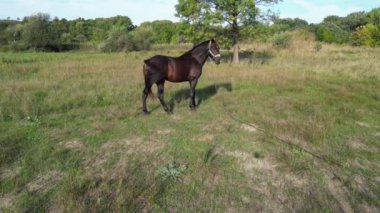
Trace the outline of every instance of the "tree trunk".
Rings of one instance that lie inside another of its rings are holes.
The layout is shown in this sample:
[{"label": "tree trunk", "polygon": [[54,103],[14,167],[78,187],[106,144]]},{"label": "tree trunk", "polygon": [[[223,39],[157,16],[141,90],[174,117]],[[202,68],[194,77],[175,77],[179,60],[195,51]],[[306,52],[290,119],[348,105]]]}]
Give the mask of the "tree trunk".
[{"label": "tree trunk", "polygon": [[238,64],[239,62],[239,47],[237,43],[235,45],[234,43],[233,50],[233,62],[234,64]]},{"label": "tree trunk", "polygon": [[[235,12],[233,13],[234,19],[232,24],[233,42],[233,64],[238,64],[239,62],[239,49],[238,42],[239,34],[238,17],[238,12]],[[235,10],[237,11],[237,9]]]}]

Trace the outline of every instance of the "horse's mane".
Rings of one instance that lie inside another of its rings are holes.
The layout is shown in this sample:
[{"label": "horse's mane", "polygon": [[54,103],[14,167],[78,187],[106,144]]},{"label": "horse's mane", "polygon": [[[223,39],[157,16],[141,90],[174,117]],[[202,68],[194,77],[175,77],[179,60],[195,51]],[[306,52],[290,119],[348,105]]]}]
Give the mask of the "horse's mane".
[{"label": "horse's mane", "polygon": [[198,44],[197,43],[194,47],[193,45],[193,48],[184,53],[182,56],[190,53],[195,49],[198,48],[198,47],[210,42],[210,40],[207,40],[202,42]]}]

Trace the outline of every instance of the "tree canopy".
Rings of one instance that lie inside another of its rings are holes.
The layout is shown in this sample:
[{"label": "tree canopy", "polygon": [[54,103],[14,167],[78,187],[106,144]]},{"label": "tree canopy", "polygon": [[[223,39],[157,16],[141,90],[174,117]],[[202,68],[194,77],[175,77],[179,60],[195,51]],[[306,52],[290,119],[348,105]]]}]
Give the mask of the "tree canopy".
[{"label": "tree canopy", "polygon": [[239,40],[240,29],[242,25],[247,25],[254,24],[259,11],[257,7],[259,5],[269,5],[277,3],[280,0],[199,0],[178,0],[178,4],[176,6],[177,16],[181,18],[182,21],[192,24],[193,29],[192,31],[197,33],[196,39],[207,36],[214,36],[210,29],[213,25],[217,25],[224,26],[225,31],[224,35],[226,35],[229,41],[234,47],[233,61],[237,63],[239,62],[238,47],[237,45]]}]

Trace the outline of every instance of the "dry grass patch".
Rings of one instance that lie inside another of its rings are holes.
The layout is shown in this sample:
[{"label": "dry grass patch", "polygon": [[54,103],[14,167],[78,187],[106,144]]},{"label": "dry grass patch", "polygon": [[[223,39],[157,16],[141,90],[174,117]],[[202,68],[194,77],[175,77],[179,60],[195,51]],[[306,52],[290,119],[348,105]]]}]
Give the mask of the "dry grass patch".
[{"label": "dry grass patch", "polygon": [[1,213],[1,209],[6,209],[10,210],[14,205],[15,200],[13,195],[11,194],[0,194],[0,211]]},{"label": "dry grass patch", "polygon": [[257,132],[258,130],[258,129],[257,125],[251,124],[242,124],[241,127],[243,130],[250,132]]},{"label": "dry grass patch", "polygon": [[[113,140],[106,141],[95,154],[84,162],[86,172],[89,177],[94,176],[99,176],[104,179],[114,178],[119,175],[124,175],[123,171],[126,171],[127,166],[126,166],[129,160],[137,156],[146,155],[153,155],[161,150],[165,147],[164,143],[158,140],[153,139],[149,139],[145,140],[142,138],[136,137],[138,138],[125,138]],[[110,166],[107,166],[108,163],[114,164]],[[112,163],[111,160],[117,160]]]},{"label": "dry grass patch", "polygon": [[26,188],[31,192],[46,192],[48,191],[57,185],[66,175],[65,173],[57,171],[50,171],[46,173],[39,175],[33,180],[26,185]]},{"label": "dry grass patch", "polygon": [[215,137],[213,134],[207,133],[202,135],[201,135],[195,138],[195,140],[200,141],[213,141]]},{"label": "dry grass patch", "polygon": [[74,140],[66,141],[62,142],[58,144],[58,145],[64,149],[66,149],[76,151],[84,151],[86,148],[85,144],[81,141],[76,139],[72,139]]}]

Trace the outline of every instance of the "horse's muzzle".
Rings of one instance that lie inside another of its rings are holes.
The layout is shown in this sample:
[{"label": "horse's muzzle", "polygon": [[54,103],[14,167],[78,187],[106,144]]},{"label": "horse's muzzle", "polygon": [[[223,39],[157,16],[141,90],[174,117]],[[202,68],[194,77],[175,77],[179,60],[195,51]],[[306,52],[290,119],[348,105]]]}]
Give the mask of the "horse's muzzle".
[{"label": "horse's muzzle", "polygon": [[212,58],[214,60],[215,64],[220,64],[220,59],[221,57],[220,56],[217,56]]}]

